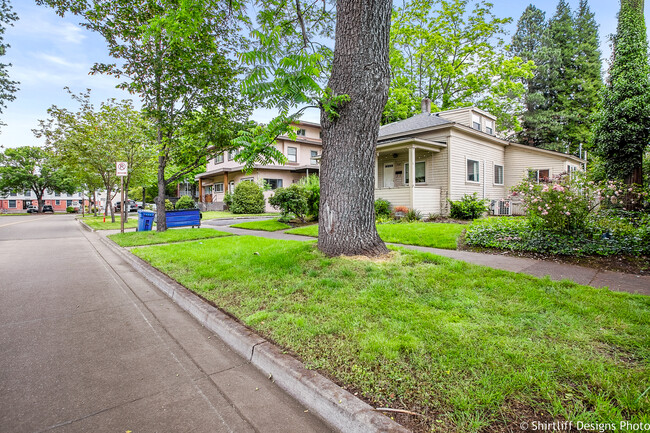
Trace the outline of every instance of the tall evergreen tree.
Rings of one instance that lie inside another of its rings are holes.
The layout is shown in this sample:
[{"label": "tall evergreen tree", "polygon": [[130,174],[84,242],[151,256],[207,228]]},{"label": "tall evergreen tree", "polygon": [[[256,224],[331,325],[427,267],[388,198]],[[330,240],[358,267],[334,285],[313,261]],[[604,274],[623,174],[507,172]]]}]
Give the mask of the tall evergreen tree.
[{"label": "tall evergreen tree", "polygon": [[538,132],[538,123],[540,123],[540,115],[546,107],[546,98],[544,94],[545,68],[542,52],[543,48],[543,39],[546,29],[545,13],[541,10],[530,4],[519,19],[516,32],[513,37],[510,50],[513,57],[520,57],[524,61],[533,61],[536,66],[533,76],[523,81],[527,91],[524,96],[524,106],[525,110],[522,120],[522,130],[518,135],[518,140],[523,143],[536,146],[542,145]]},{"label": "tall evergreen tree", "polygon": [[573,111],[577,114],[574,119],[574,123],[568,135],[572,152],[580,144],[587,146],[592,142],[591,133],[591,119],[598,110],[602,86],[601,61],[601,53],[599,49],[599,43],[598,26],[586,0],[581,0],[579,6],[575,22],[576,26],[576,56],[574,65],[576,84],[572,107]]},{"label": "tall evergreen tree", "polygon": [[617,32],[613,39],[614,46],[613,57],[606,88],[602,93],[602,102],[594,131],[594,142],[595,150],[602,159],[605,173],[609,179],[623,179],[629,184],[643,184],[643,154],[650,141],[650,68],[648,61],[648,44],[642,6],[643,2],[627,0],[622,2],[619,14]]}]

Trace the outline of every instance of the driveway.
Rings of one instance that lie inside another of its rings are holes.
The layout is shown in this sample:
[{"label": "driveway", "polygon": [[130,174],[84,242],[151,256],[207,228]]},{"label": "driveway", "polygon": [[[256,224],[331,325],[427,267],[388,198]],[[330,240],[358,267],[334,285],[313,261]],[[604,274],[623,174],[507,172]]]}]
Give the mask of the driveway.
[{"label": "driveway", "polygon": [[0,328],[0,430],[10,432],[80,431],[149,432],[326,432],[329,428],[287,395],[268,379],[158,291],[99,241],[97,234],[83,232],[71,215],[43,216],[29,217],[0,217]]}]

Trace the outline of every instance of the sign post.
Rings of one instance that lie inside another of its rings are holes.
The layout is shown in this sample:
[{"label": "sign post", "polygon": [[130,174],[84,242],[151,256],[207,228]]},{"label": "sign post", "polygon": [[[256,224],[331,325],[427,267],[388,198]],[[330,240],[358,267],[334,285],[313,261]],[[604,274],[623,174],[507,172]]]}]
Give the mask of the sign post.
[{"label": "sign post", "polygon": [[127,162],[116,162],[116,175],[121,178],[121,205],[120,207],[121,233],[124,233],[124,222],[125,210],[126,206],[124,200],[125,200],[124,195],[124,176],[128,176],[128,166]]}]

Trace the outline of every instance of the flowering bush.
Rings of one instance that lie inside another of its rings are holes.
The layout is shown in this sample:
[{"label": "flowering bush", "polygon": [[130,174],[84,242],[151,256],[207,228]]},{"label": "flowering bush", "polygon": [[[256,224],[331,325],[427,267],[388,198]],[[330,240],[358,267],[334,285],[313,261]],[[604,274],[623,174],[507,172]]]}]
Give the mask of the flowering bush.
[{"label": "flowering bush", "polygon": [[594,196],[594,184],[586,182],[583,176],[562,174],[545,183],[539,183],[526,179],[512,189],[512,196],[520,198],[524,203],[531,227],[535,229],[546,229],[559,232],[570,232],[585,228],[587,221],[587,215],[594,209],[595,202],[590,198]]}]

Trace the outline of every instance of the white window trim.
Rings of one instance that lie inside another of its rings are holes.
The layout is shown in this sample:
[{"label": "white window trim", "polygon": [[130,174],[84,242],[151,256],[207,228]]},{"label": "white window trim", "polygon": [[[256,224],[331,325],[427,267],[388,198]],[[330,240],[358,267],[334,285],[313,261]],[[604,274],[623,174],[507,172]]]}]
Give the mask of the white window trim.
[{"label": "white window trim", "polygon": [[[465,182],[471,184],[475,184],[477,185],[481,183],[481,175],[480,171],[481,161],[479,160],[475,160],[471,158],[467,157],[465,157]],[[469,174],[468,169],[468,161],[472,161],[477,163],[478,169],[478,180],[474,181],[468,179]]]},{"label": "white window trim", "polygon": [[[288,162],[298,163],[298,148],[293,146],[287,146],[287,158]],[[293,162],[289,157],[291,156],[289,150],[290,149],[295,149],[295,159]]]},{"label": "white window trim", "polygon": [[[423,185],[428,183],[427,179],[426,166],[426,160],[416,160],[414,165],[420,163],[424,163],[425,167],[425,181],[423,182],[415,182],[415,185]],[[408,177],[406,174],[406,167],[409,165],[407,161],[406,163],[405,161],[403,169],[404,173],[404,184],[407,185],[408,183]]]},{"label": "white window trim", "polygon": [[[212,186],[214,186],[215,193],[223,193],[224,191],[224,183],[222,182],[220,183],[216,183]],[[221,189],[219,192],[217,186],[221,185]]]},{"label": "white window trim", "polygon": [[[504,165],[500,164],[493,163],[493,185],[496,186],[504,186],[505,182],[505,170]],[[502,182],[500,183],[496,183],[495,180],[496,171],[496,167],[501,167],[502,173]]]},{"label": "white window trim", "polygon": [[[8,208],[11,209],[15,209],[17,208],[17,204],[18,200],[14,199],[10,199],[9,201],[8,199]],[[12,207],[11,204],[12,200],[14,203],[14,205]]]},{"label": "white window trim", "polygon": [[527,169],[526,173],[529,179],[530,179],[530,172],[533,171],[537,172],[537,176],[535,182],[540,184],[539,171],[547,171],[549,172],[548,179],[551,179],[553,175],[551,169],[549,168],[541,168],[543,169],[535,168],[531,168]]},{"label": "white window trim", "polygon": [[[318,152],[319,151],[310,149],[310,165],[318,165],[318,160],[316,159],[314,159],[318,157]],[[317,153],[314,155],[312,155],[313,152]]]}]

